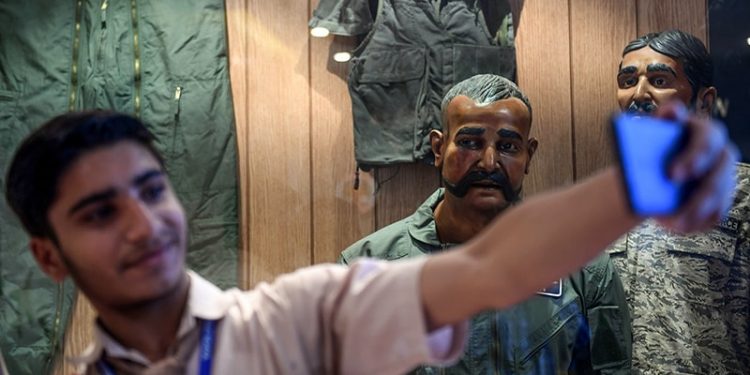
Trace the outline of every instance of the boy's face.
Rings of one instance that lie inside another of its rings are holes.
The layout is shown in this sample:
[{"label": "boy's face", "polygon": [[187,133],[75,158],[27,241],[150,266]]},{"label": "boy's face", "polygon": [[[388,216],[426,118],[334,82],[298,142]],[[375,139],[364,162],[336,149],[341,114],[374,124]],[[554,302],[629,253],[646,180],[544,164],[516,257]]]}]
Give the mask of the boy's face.
[{"label": "boy's face", "polygon": [[184,264],[187,235],[185,215],[159,163],[148,150],[133,141],[121,141],[112,145],[99,148],[85,154],[73,163],[59,180],[57,196],[48,213],[48,219],[58,241],[45,238],[32,238],[32,250],[43,269],[56,280],[61,280],[69,274],[94,305],[123,306],[142,304],[158,298],[176,289],[185,278]]}]

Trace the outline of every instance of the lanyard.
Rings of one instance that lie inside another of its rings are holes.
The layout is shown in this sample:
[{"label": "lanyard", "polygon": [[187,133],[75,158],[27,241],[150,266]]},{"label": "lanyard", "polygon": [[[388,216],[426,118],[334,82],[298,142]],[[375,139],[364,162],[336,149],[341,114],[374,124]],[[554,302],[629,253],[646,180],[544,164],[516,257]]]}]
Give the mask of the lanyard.
[{"label": "lanyard", "polygon": [[[212,366],[216,335],[216,320],[202,320],[200,338],[199,365],[198,375],[211,375]],[[117,375],[111,367],[104,359],[100,359],[96,365],[99,369],[99,371],[105,375]]]}]

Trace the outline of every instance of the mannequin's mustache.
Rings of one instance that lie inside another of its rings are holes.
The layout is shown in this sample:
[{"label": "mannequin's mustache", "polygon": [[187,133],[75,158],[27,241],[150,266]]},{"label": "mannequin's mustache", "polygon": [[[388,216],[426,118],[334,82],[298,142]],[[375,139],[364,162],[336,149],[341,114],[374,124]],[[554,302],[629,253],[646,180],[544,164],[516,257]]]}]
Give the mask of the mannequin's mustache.
[{"label": "mannequin's mustache", "polygon": [[452,184],[444,180],[445,188],[452,194],[457,197],[465,197],[472,185],[478,182],[487,181],[494,183],[503,193],[507,202],[515,202],[521,199],[519,195],[513,188],[505,173],[498,171],[489,173],[482,171],[471,171],[455,184]]},{"label": "mannequin's mustache", "polygon": [[657,106],[653,101],[644,101],[642,102],[634,101],[627,107],[627,112],[632,113],[651,113],[656,110]]}]

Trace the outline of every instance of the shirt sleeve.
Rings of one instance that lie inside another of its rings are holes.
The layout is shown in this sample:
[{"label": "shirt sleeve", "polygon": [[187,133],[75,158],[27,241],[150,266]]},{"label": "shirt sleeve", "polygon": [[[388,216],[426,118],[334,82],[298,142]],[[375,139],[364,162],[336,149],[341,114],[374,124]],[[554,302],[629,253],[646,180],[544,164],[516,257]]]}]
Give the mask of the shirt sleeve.
[{"label": "shirt sleeve", "polygon": [[[309,345],[306,351],[315,352],[317,357],[323,358],[322,368],[324,373],[364,374],[404,373],[421,364],[444,365],[455,362],[461,354],[467,334],[467,322],[443,328],[428,333],[419,291],[420,274],[426,258],[387,262],[363,258],[348,268],[335,265],[320,265],[294,274],[279,284],[287,300],[292,302],[293,319],[298,326],[300,334]],[[317,332],[317,337],[311,336],[311,332]]]},{"label": "shirt sleeve", "polygon": [[368,33],[373,26],[374,18],[371,11],[370,2],[378,0],[320,0],[309,23],[309,28],[322,27],[328,29],[332,34],[347,36],[354,36]]}]

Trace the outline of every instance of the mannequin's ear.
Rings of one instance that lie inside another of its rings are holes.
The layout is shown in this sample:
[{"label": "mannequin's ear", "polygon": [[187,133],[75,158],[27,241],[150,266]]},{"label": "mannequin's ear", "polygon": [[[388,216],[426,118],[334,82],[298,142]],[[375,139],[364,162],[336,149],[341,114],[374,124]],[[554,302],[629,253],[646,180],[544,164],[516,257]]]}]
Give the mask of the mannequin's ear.
[{"label": "mannequin's ear", "polygon": [[440,131],[436,130],[432,130],[430,133],[430,140],[432,151],[435,157],[434,166],[439,167],[442,165],[443,157],[445,151],[444,148],[446,145],[445,135]]},{"label": "mannequin's ear", "polygon": [[698,94],[696,97],[695,110],[699,113],[710,115],[714,106],[716,98],[717,92],[716,87],[710,86],[712,87],[706,87],[699,89]]},{"label": "mannequin's ear", "polygon": [[30,243],[30,249],[36,262],[42,271],[55,281],[58,282],[62,282],[69,273],[66,264],[63,259],[59,249],[51,239],[39,237],[32,237]]},{"label": "mannequin's ear", "polygon": [[527,149],[528,155],[527,161],[525,167],[525,174],[529,174],[529,169],[533,155],[534,155],[538,145],[538,143],[537,139],[533,138],[529,138],[528,143]]}]

